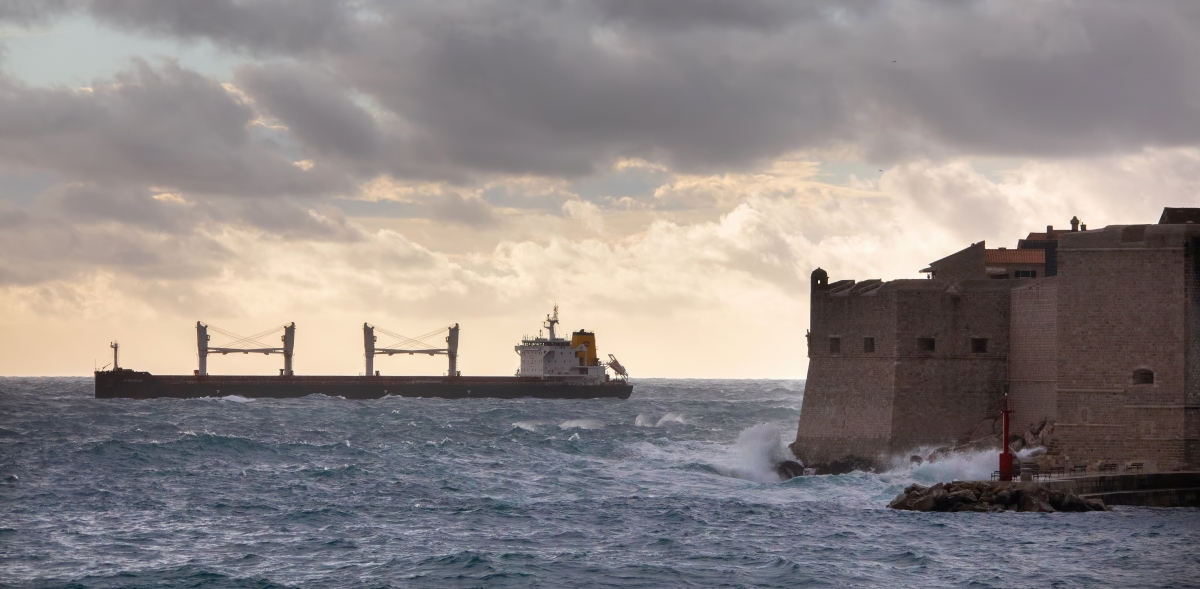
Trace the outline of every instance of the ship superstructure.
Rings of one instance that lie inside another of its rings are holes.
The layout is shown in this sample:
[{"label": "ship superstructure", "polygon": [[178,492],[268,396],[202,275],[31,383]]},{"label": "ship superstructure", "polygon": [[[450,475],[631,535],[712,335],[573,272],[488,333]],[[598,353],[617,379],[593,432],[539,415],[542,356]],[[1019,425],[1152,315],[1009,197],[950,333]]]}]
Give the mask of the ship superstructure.
[{"label": "ship superstructure", "polygon": [[542,337],[541,333],[535,338],[526,337],[514,348],[520,357],[520,364],[516,375],[527,377],[555,377],[576,380],[582,383],[598,383],[610,380],[606,370],[611,366],[618,375],[624,378],[625,372],[610,354],[610,363],[601,362],[598,358],[594,333],[584,330],[573,332],[570,340],[556,336],[556,327],[559,322],[557,304],[552,315],[548,315],[543,325],[548,330],[548,337]]}]

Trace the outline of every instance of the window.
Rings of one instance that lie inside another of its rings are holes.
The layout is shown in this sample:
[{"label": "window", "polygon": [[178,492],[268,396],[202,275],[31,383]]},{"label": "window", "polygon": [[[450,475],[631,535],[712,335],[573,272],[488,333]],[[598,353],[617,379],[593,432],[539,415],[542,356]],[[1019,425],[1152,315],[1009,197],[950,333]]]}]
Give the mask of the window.
[{"label": "window", "polygon": [[931,352],[935,351],[935,338],[917,338],[918,351]]},{"label": "window", "polygon": [[971,338],[971,349],[972,353],[979,354],[988,353],[988,338]]},{"label": "window", "polygon": [[1015,278],[1036,278],[1036,270],[1017,270],[1013,273]]},{"label": "window", "polygon": [[1132,378],[1132,383],[1136,385],[1145,384],[1154,384],[1154,375],[1153,371],[1146,369],[1138,369],[1133,371]]},{"label": "window", "polygon": [[875,342],[874,337],[864,337],[863,344],[863,353],[871,353],[875,352]]},{"label": "window", "polygon": [[832,354],[836,354],[841,352],[840,345],[840,337],[829,337],[829,352]]}]

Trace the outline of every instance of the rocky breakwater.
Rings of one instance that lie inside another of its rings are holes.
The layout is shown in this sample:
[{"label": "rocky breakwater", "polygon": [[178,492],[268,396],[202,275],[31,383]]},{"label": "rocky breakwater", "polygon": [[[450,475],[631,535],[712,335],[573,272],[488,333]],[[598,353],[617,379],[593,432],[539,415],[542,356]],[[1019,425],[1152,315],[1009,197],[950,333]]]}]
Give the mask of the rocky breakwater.
[{"label": "rocky breakwater", "polygon": [[969,481],[965,482],[941,483],[928,487],[917,484],[910,485],[890,503],[889,507],[897,510],[955,512],[996,512],[1009,511],[1032,512],[1070,512],[1109,511],[1108,507],[1099,499],[1081,497],[1068,491],[1053,489],[1037,483]]}]

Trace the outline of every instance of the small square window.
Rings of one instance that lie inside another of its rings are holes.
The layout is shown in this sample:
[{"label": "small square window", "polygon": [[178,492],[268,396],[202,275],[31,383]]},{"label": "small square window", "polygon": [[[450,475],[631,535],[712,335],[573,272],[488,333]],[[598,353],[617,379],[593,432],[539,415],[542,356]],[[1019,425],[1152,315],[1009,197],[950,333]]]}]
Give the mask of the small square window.
[{"label": "small square window", "polygon": [[988,338],[971,338],[971,349],[972,353],[979,354],[988,353]]},{"label": "small square window", "polygon": [[863,349],[864,353],[871,353],[875,352],[875,341],[874,337],[864,337],[863,344]]},{"label": "small square window", "polygon": [[935,338],[917,338],[918,350],[925,352],[931,352],[935,351]]},{"label": "small square window", "polygon": [[829,352],[832,354],[836,354],[841,352],[840,345],[840,337],[829,337]]},{"label": "small square window", "polygon": [[1037,274],[1035,270],[1016,270],[1014,273],[1015,278],[1036,278]]}]

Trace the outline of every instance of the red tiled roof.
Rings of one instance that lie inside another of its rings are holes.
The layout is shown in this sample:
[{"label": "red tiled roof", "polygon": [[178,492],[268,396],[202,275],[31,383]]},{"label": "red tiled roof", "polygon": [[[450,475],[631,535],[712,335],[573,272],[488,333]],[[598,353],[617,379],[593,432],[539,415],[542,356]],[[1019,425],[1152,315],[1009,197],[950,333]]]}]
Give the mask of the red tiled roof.
[{"label": "red tiled roof", "polygon": [[1039,249],[987,249],[985,256],[986,263],[991,264],[1045,264],[1045,250]]}]

